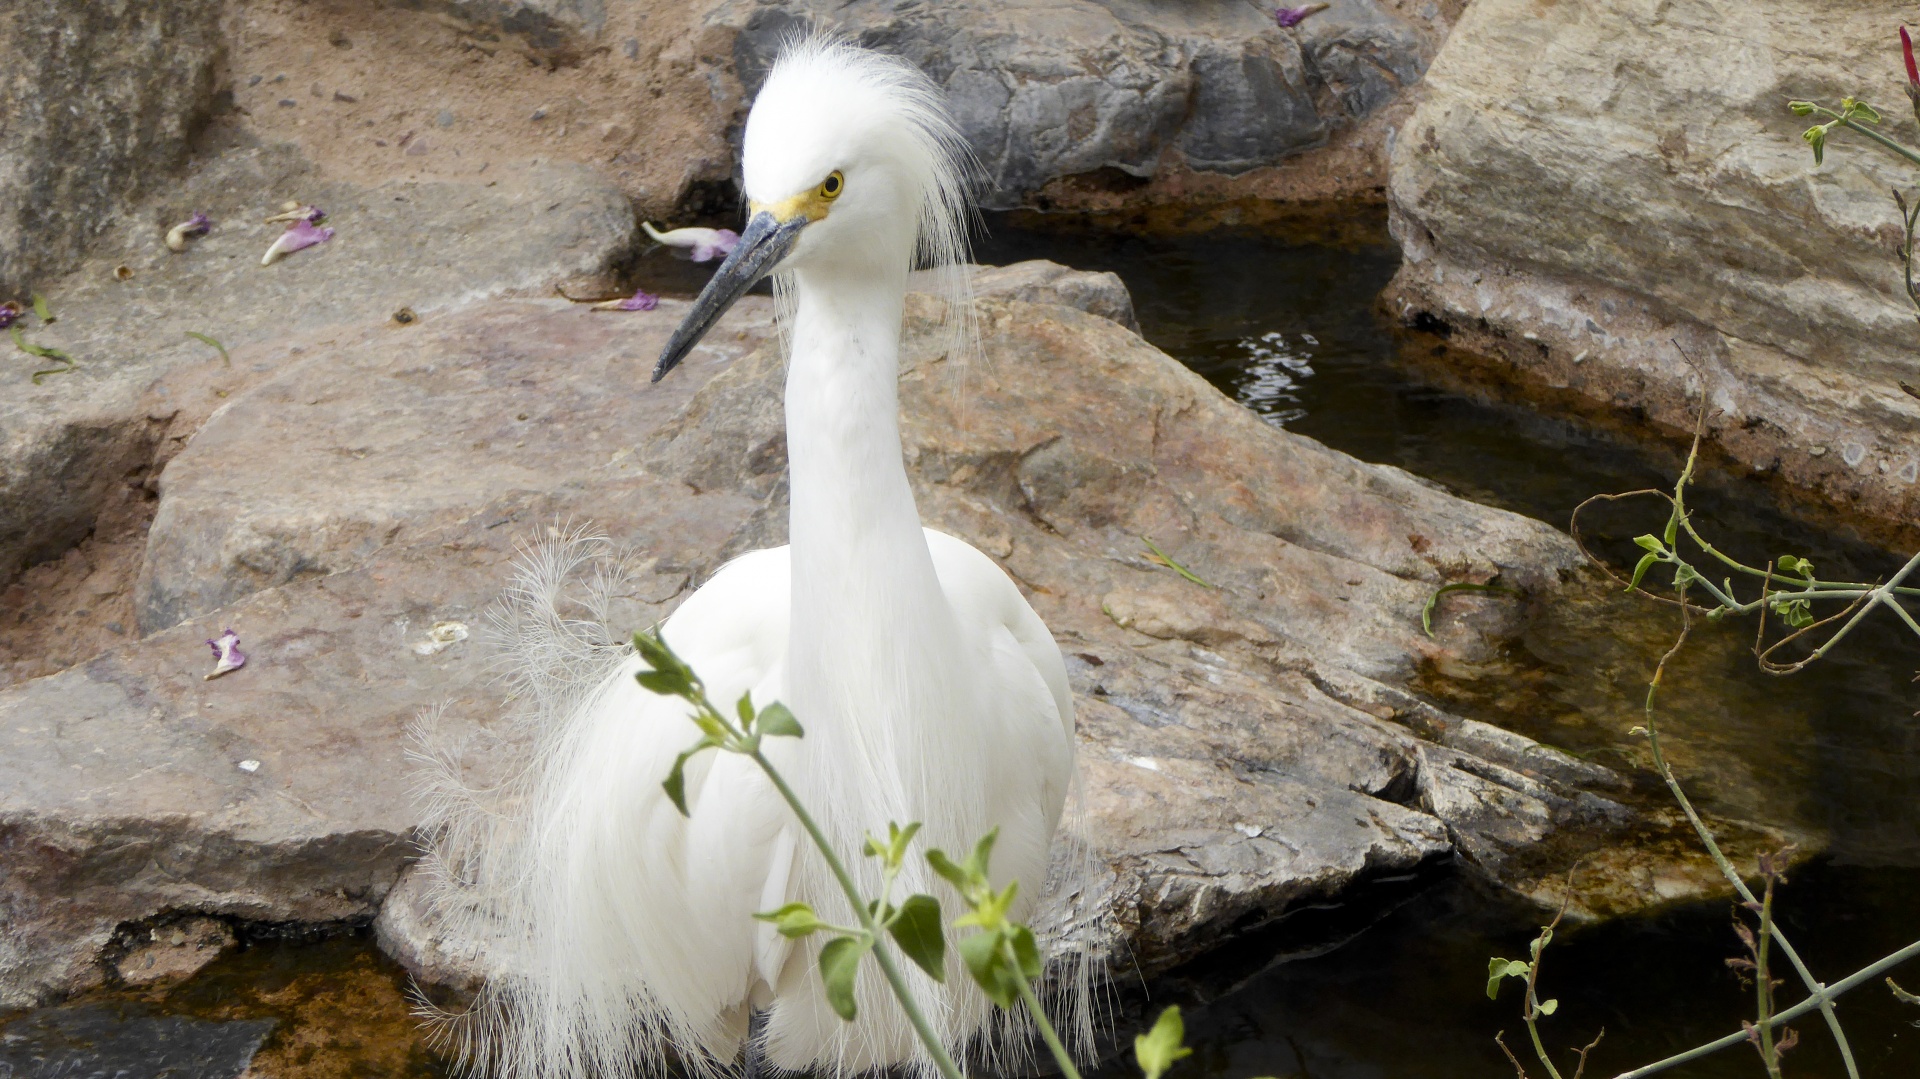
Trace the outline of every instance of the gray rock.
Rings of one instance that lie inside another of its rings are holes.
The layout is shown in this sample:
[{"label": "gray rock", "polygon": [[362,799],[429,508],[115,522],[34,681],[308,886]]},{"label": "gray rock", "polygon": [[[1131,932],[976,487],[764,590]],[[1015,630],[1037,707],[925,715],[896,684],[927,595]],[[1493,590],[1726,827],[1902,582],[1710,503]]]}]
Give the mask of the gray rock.
[{"label": "gray rock", "polygon": [[[126,928],[171,911],[271,922],[378,918],[382,944],[430,979],[470,983],[487,969],[484,942],[445,939],[411,862],[420,817],[405,756],[407,724],[428,708],[481,772],[512,760],[493,732],[499,705],[479,627],[519,542],[591,522],[638,551],[634,580],[609,618],[608,638],[657,618],[734,550],[779,540],[785,525],[778,354],[768,301],[750,297],[665,384],[646,386],[646,365],[686,307],[611,316],[552,301],[501,301],[430,315],[408,329],[330,329],[299,338],[303,354],[230,402],[167,468],[155,547],[185,565],[175,596],[248,592],[224,607],[62,673],[0,692],[0,1004],[21,1004],[98,982]],[[1604,835],[1612,820],[1577,812],[1588,795],[1551,777],[1522,777],[1330,696],[1321,683],[1398,685],[1423,661],[1480,655],[1517,623],[1512,603],[1475,598],[1432,641],[1418,630],[1419,605],[1444,574],[1489,574],[1548,590],[1576,557],[1565,539],[1539,523],[1475,506],[1264,424],[1110,319],[994,293],[994,278],[1029,291],[1052,267],[984,271],[979,311],[987,359],[974,382],[948,377],[932,297],[911,296],[902,389],[905,439],[920,506],[930,523],[970,539],[1022,580],[1070,658],[1089,782],[1084,833],[1104,869],[1062,905],[1055,930],[1154,970],[1302,903],[1463,850],[1501,871],[1548,833],[1575,849]],[[247,580],[212,551],[250,528],[327,572],[276,583]],[[251,661],[213,682],[204,640],[231,625]],[[1142,533],[1220,586],[1205,589],[1143,559]],[[1437,761],[1494,776],[1499,792],[1439,779]],[[427,631],[449,621],[469,627],[468,639],[439,648]]]},{"label": "gray rock", "polygon": [[1108,319],[1138,334],[1139,326],[1130,292],[1117,274],[1073,269],[1045,260],[1030,260],[1003,267],[981,267],[975,276],[973,286],[978,294],[998,296],[1035,303],[1060,304]]},{"label": "gray rock", "polygon": [[52,277],[77,265],[90,243],[128,199],[147,191],[186,164],[189,140],[212,110],[216,65],[222,52],[219,0],[64,0],[58,3],[10,2],[4,9],[5,34],[0,36],[0,157],[0,227],[0,299],[48,289]]},{"label": "gray rock", "polygon": [[[58,555],[86,535],[103,506],[143,482],[230,396],[311,346],[293,338],[334,324],[361,335],[405,328],[380,321],[404,306],[424,316],[450,304],[510,293],[546,293],[559,280],[603,272],[632,249],[636,229],[625,197],[583,169],[570,166],[504,169],[487,185],[397,183],[371,188],[321,179],[283,148],[233,150],[202,164],[177,192],[149,208],[117,218],[84,268],[43,288],[58,321],[47,327],[25,324],[29,340],[67,351],[79,367],[33,385],[31,358],[10,353],[12,390],[0,400],[0,580],[9,580],[25,566]],[[259,259],[283,226],[260,223],[289,198],[322,206],[337,231],[333,240],[263,267]],[[175,255],[162,244],[165,229],[194,210],[209,211],[215,222],[212,233]],[[181,608],[164,599],[142,615],[147,630],[173,624]],[[214,349],[186,334],[211,335],[229,350],[233,366],[225,366]],[[114,267],[125,266],[132,277],[118,280]]]},{"label": "gray rock", "polygon": [[1708,435],[1736,462],[1817,493],[1848,510],[1910,525],[1920,508],[1920,408],[1899,386],[1920,379],[1920,332],[1901,290],[1899,217],[1888,191],[1912,184],[1913,167],[1847,131],[1836,131],[1818,168],[1800,135],[1812,121],[1789,112],[1789,99],[1859,97],[1883,108],[1889,133],[1913,142],[1893,24],[1795,4],[1711,3],[1680,19],[1618,0],[1544,7],[1521,0],[1475,0],[1448,40],[1426,80],[1423,103],[1401,129],[1391,159],[1393,226],[1407,256],[1390,295],[1404,318],[1445,322],[1467,349],[1492,356],[1495,376],[1553,392],[1568,389],[1679,433],[1690,431],[1703,399],[1709,407]]},{"label": "gray rock", "polygon": [[606,0],[382,0],[386,5],[435,12],[451,17],[468,30],[497,40],[502,36],[510,37],[528,53],[556,64],[578,62],[598,44],[607,22]]},{"label": "gray rock", "polygon": [[112,1005],[97,1004],[32,1011],[0,1024],[0,1073],[21,1079],[52,1079],[56,1077],[103,1077],[164,1076],[168,1079],[243,1079],[276,1023],[273,1019],[210,1021],[173,1016],[143,1016]]},{"label": "gray rock", "polygon": [[1196,170],[1234,174],[1269,165],[1324,143],[1332,133],[1363,120],[1420,77],[1438,41],[1373,0],[1340,0],[1292,30],[1278,28],[1268,8],[1233,0],[1168,5],[1135,0],[967,0],[937,5],[911,0],[723,0],[706,21],[734,32],[734,69],[751,97],[784,36],[809,23],[835,28],[914,60],[940,82],[990,181],[985,202],[995,208],[1022,204],[1053,180],[1110,170],[1142,179],[1163,172],[1175,159]]}]

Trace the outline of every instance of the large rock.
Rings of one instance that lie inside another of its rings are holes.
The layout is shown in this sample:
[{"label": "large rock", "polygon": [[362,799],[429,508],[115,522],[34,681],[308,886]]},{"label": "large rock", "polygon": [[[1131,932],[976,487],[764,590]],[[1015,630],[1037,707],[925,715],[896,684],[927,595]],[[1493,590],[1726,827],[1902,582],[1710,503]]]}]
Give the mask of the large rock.
[{"label": "large rock", "polygon": [[219,31],[221,0],[8,0],[0,9],[0,109],[0,192],[0,299],[48,286],[51,277],[72,267],[122,204],[186,164],[190,138],[209,116],[215,95],[215,70],[224,46]]},{"label": "large rock", "polygon": [[[372,187],[318,177],[311,166],[281,147],[238,147],[203,162],[175,195],[115,221],[84,268],[43,288],[58,322],[26,325],[29,340],[68,352],[78,367],[31,383],[32,358],[10,352],[10,390],[0,401],[0,581],[9,580],[25,566],[58,555],[86,535],[104,506],[142,483],[232,394],[328,338],[324,326],[357,336],[401,327],[381,320],[404,307],[423,316],[446,306],[509,293],[549,294],[557,281],[602,273],[630,252],[636,235],[632,212],[620,192],[576,165],[496,170],[497,180],[474,184],[400,182]],[[287,198],[321,205],[337,231],[334,240],[262,267],[261,256],[283,226],[261,222]],[[195,209],[212,212],[214,231],[178,255],[161,243],[167,226]],[[211,335],[228,349],[232,366],[188,333]]]},{"label": "large rock", "polygon": [[734,69],[751,96],[781,42],[803,24],[832,27],[912,59],[945,88],[958,121],[988,175],[988,206],[1019,206],[1055,180],[1112,170],[1141,180],[1177,168],[1232,175],[1271,165],[1325,143],[1334,132],[1363,121],[1419,79],[1440,37],[1372,0],[1340,0],[1291,29],[1278,28],[1270,9],[1236,0],[1216,0],[1170,5],[1143,0],[970,0],[930,5],[911,0],[726,0],[707,20],[735,31]]},{"label": "large rock", "polygon": [[1715,0],[1677,7],[1612,0],[1583,4],[1477,0],[1454,31],[1426,78],[1424,101],[1399,134],[1392,162],[1393,226],[1407,257],[1390,295],[1404,318],[1437,321],[1526,383],[1576,391],[1679,432],[1690,430],[1704,392],[1710,436],[1737,462],[1866,513],[1909,523],[1920,506],[1920,406],[1899,384],[1920,378],[1920,329],[1900,291],[1899,220],[1888,189],[1911,187],[1914,169],[1847,131],[1835,133],[1818,168],[1800,134],[1811,122],[1786,110],[1788,99],[1862,97],[1883,109],[1889,134],[1915,142],[1895,30],[1883,6],[1870,3],[1776,4]]},{"label": "large rock", "polygon": [[[80,667],[0,692],[0,1003],[25,1003],[107,978],[114,942],[163,914],[309,922],[382,916],[383,941],[430,979],[459,981],[484,968],[467,942],[440,940],[417,873],[396,892],[417,839],[405,728],[428,708],[479,770],[506,765],[482,612],[504,584],[515,543],[593,524],[635,550],[604,639],[656,618],[735,551],[780,540],[785,524],[778,346],[768,301],[750,297],[663,386],[646,386],[646,367],[686,305],[633,315],[592,314],[557,301],[501,301],[427,316],[415,327],[303,339],[304,355],[229,403],[167,468],[155,548],[198,568],[210,595],[250,582],[228,559],[191,556],[275,520],[280,550],[334,572],[276,583]],[[1434,641],[1419,631],[1419,607],[1441,580],[1490,577],[1549,591],[1576,557],[1565,539],[1539,523],[1464,503],[1400,471],[1362,463],[1259,421],[1117,323],[1072,308],[990,295],[978,301],[987,363],[956,377],[942,357],[933,298],[911,297],[903,383],[904,439],[926,519],[981,546],[1024,584],[1070,658],[1089,784],[1085,832],[1103,869],[1065,908],[1066,932],[1153,970],[1303,903],[1460,854],[1511,882],[1619,826],[1628,814],[1598,793],[1613,777],[1548,749],[1441,715],[1397,688],[1421,662],[1481,657],[1520,617],[1511,600],[1467,600]],[[1089,306],[1116,306],[1100,277],[1024,267],[980,277],[1028,294],[1049,274]],[[211,682],[204,639],[228,625],[240,633],[249,665]],[[1216,587],[1197,585],[1145,558],[1144,534]],[[183,522],[164,508],[175,497],[208,522]]]}]

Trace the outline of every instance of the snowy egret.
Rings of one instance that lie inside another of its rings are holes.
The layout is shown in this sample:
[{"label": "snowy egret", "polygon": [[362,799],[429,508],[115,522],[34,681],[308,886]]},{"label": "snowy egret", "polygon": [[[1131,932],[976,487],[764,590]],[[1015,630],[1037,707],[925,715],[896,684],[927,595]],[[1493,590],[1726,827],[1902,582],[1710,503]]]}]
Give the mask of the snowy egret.
[{"label": "snowy egret", "polygon": [[[789,44],[770,71],[744,129],[748,225],[661,354],[653,379],[666,375],[750,286],[774,274],[790,346],[785,401],[790,477],[790,546],[751,552],[723,566],[670,616],[662,635],[702,676],[714,701],[785,702],[806,727],[805,735],[765,749],[857,872],[862,838],[892,822],[922,821],[925,845],[963,851],[995,827],[994,877],[1023,882],[1024,918],[1047,876],[1049,849],[1074,772],[1072,704],[1062,657],[1050,633],[1003,570],[966,542],[922,527],[902,459],[896,380],[908,274],[917,264],[947,267],[950,320],[965,318],[965,150],[933,84],[906,62],[817,36]],[[788,941],[751,915],[803,900],[830,920],[849,921],[848,905],[782,800],[749,760],[708,752],[687,767],[685,818],[660,788],[676,756],[696,735],[682,702],[649,694],[634,682],[643,661],[630,655],[587,690],[536,692],[543,731],[509,812],[462,826],[485,871],[458,852],[442,861],[491,891],[493,932],[524,935],[524,944],[487,991],[501,1021],[474,1047],[511,1071],[539,1075],[656,1071],[666,1050],[696,1072],[721,1071],[741,1056],[782,1069],[845,1075],[902,1063],[924,1072],[928,1062],[882,980],[871,971],[858,982],[859,1019],[846,1024],[832,1011],[813,966],[819,940]],[[957,970],[943,985],[912,971],[919,1001],[950,1050],[980,1055],[997,1045],[991,1005]],[[960,913],[951,893],[915,857],[895,890],[947,896],[947,917]],[[547,566],[525,590],[541,603],[562,567]],[[878,895],[878,869],[866,862],[863,889]]]}]

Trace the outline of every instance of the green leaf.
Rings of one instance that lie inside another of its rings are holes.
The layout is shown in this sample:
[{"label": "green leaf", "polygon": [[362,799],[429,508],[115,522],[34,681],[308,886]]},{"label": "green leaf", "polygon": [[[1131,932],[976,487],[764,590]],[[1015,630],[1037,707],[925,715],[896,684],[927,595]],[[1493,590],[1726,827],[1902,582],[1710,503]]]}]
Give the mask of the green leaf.
[{"label": "green leaf", "polygon": [[1557,1010],[1558,1004],[1557,999],[1551,999],[1541,1002],[1538,1006],[1538,1012],[1542,1015],[1552,1015]]},{"label": "green leaf", "polygon": [[1824,125],[1817,125],[1808,129],[1802,136],[1812,147],[1817,166],[1823,163],[1824,144],[1828,128]]},{"label": "green leaf", "polygon": [[43,324],[51,324],[57,321],[44,297],[35,293],[31,298],[32,307],[37,319]]},{"label": "green leaf", "polygon": [[801,902],[791,902],[773,911],[753,914],[753,918],[774,924],[779,934],[790,939],[800,939],[825,927],[810,906]]},{"label": "green leaf", "polygon": [[1492,583],[1454,582],[1442,586],[1430,595],[1423,607],[1421,614],[1422,627],[1428,637],[1433,637],[1431,616],[1441,598],[1451,592],[1462,591],[1500,593],[1515,595],[1522,595],[1521,590]]},{"label": "green leaf", "polygon": [[1490,999],[1497,999],[1499,984],[1507,977],[1525,978],[1531,969],[1528,963],[1521,961],[1511,961],[1496,957],[1490,960],[1488,973],[1487,994]]},{"label": "green leaf", "polygon": [[685,676],[673,671],[650,670],[636,672],[636,679],[641,686],[656,694],[664,696],[686,697],[691,694],[692,688]]},{"label": "green leaf", "polygon": [[1847,98],[1843,103],[1843,112],[1851,119],[1858,119],[1875,124],[1881,123],[1881,116],[1877,111],[1865,102]]},{"label": "green leaf", "polygon": [[232,367],[228,352],[221,342],[210,336],[192,331],[185,331],[185,336],[198,340],[216,349],[222,359],[225,366]]},{"label": "green leaf", "polygon": [[903,829],[893,822],[889,822],[890,851],[887,864],[897,867],[903,863],[907,850],[915,836],[922,826],[920,822],[909,822]]},{"label": "green leaf", "polygon": [[936,848],[928,851],[926,857],[931,868],[940,876],[964,894],[968,889],[971,882],[965,870],[954,862],[941,850]]},{"label": "green leaf", "polygon": [[1665,554],[1666,546],[1656,537],[1650,534],[1645,534],[1634,538],[1633,542],[1638,546],[1650,552],[1658,554]]},{"label": "green leaf", "polygon": [[1161,1013],[1154,1025],[1147,1033],[1136,1036],[1134,1045],[1137,1064],[1148,1079],[1159,1079],[1175,1062],[1191,1054],[1192,1050],[1184,1046],[1184,1026],[1178,1006],[1170,1006]]},{"label": "green leaf", "polygon": [[1812,102],[1804,101],[1789,101],[1788,106],[1794,114],[1803,116],[1811,114],[1814,110],[1815,106]]},{"label": "green leaf", "polygon": [[1626,590],[1630,592],[1638,588],[1645,574],[1652,565],[1659,561],[1659,555],[1650,552],[1642,557],[1636,565]]},{"label": "green leaf", "polygon": [[1790,626],[1797,629],[1813,624],[1815,620],[1811,612],[1810,602],[1805,599],[1787,599],[1783,597],[1775,597],[1770,602],[1772,609]]},{"label": "green leaf", "polygon": [[915,893],[902,903],[888,929],[901,952],[937,982],[944,982],[944,963],[946,946],[939,903],[933,896]]},{"label": "green leaf", "polygon": [[1002,934],[998,932],[981,931],[959,939],[957,947],[970,974],[988,998],[1002,1008],[1012,1008],[1016,1003],[1018,990],[1005,969],[1005,959],[1001,948]]},{"label": "green leaf", "polygon": [[752,704],[750,690],[744,692],[736,704],[736,714],[744,730],[752,731],[755,720],[755,711]]},{"label": "green leaf", "polygon": [[700,742],[678,755],[662,785],[666,793],[683,817],[691,817],[685,798],[684,767],[689,760],[699,753],[714,746],[715,742],[703,738]]},{"label": "green leaf", "polygon": [[760,711],[755,722],[756,729],[762,736],[789,737],[799,738],[804,735],[803,729],[789,709],[779,702],[775,702]]},{"label": "green leaf", "polygon": [[669,647],[657,627],[650,630],[636,633],[633,639],[634,644],[643,659],[653,671],[665,674],[678,675],[690,687],[698,683],[691,670]]},{"label": "green leaf", "polygon": [[1164,566],[1173,570],[1188,581],[1210,589],[1217,587],[1200,577],[1190,569],[1173,559],[1157,546],[1151,538],[1143,535],[1141,539],[1151,553],[1148,560]]},{"label": "green leaf", "polygon": [[983,883],[987,880],[991,853],[998,836],[998,827],[995,827],[979,840],[969,857],[966,867],[970,875]]},{"label": "green leaf", "polygon": [[1009,926],[1008,937],[1020,975],[1030,983],[1041,976],[1044,970],[1044,963],[1034,935],[1028,927],[1016,923]]},{"label": "green leaf", "polygon": [[819,966],[829,1003],[843,1020],[851,1022],[856,1018],[855,982],[860,963],[872,943],[870,939],[862,937],[840,937],[825,944],[820,951]]},{"label": "green leaf", "polygon": [[17,324],[8,328],[13,342],[19,350],[35,357],[49,359],[65,364],[65,366],[38,370],[31,374],[31,381],[36,385],[42,384],[43,376],[71,371],[77,366],[69,356],[60,350],[34,344],[25,341],[20,328]]}]

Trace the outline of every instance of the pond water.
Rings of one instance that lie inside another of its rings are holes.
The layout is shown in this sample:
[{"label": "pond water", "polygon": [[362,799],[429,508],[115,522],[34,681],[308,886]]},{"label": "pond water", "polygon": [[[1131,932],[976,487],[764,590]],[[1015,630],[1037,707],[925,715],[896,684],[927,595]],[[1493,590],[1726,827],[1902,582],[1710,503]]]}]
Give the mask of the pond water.
[{"label": "pond water", "polygon": [[[1593,493],[1670,485],[1684,448],[1607,423],[1548,419],[1461,379],[1441,339],[1397,330],[1373,305],[1398,261],[1376,220],[1345,221],[1340,229],[1147,238],[996,218],[978,255],[987,263],[1034,257],[1118,273],[1131,288],[1146,337],[1270,420],[1359,456],[1430,477],[1467,497],[1565,526],[1572,507]],[[1840,655],[1788,680],[1759,673],[1750,654],[1751,626],[1704,627],[1672,669],[1661,718],[1683,781],[1712,812],[1801,834],[1825,852],[1794,871],[1781,893],[1782,920],[1817,973],[1832,980],[1920,935],[1920,723],[1910,682],[1920,649],[1883,620],[1869,625]],[[1496,1003],[1483,994],[1489,955],[1523,956],[1538,918],[1454,876],[1416,892],[1339,948],[1313,950],[1252,976],[1224,979],[1205,962],[1152,986],[1153,1003],[1186,1002],[1194,1055],[1171,1078],[1433,1079],[1513,1073],[1491,1038],[1502,1029],[1516,1049],[1526,1043],[1512,988]],[[274,1020],[256,1074],[275,1076],[442,1075],[406,1012],[402,976],[361,934],[318,943],[254,942],[183,988],[111,1002],[112,1016],[89,1013],[95,1039],[152,1027],[107,1020],[172,1015],[206,1023],[176,1035],[213,1037],[221,1022]],[[1583,1044],[1605,1026],[1587,1075],[1604,1077],[1736,1029],[1751,1000],[1723,963],[1737,951],[1726,903],[1716,901],[1564,932],[1549,953],[1541,987],[1562,1004],[1542,1026],[1549,1046]],[[1547,610],[1510,653],[1479,669],[1433,672],[1420,688],[1455,711],[1495,719],[1568,750],[1645,776],[1645,743],[1631,737],[1647,677],[1677,626],[1671,613],[1594,585]],[[1758,483],[1708,475],[1692,497],[1703,529],[1749,563],[1786,552],[1812,558],[1824,577],[1868,579],[1891,572],[1899,559],[1841,531],[1813,527],[1782,512]],[[1878,984],[1857,990],[1841,1007],[1865,1076],[1920,1076],[1920,1009],[1900,1005]],[[1650,501],[1591,519],[1596,549],[1626,559],[1631,535],[1658,529],[1660,506]],[[52,1036],[17,1022],[0,1028],[0,1076],[33,1074],[29,1059]],[[1802,1021],[1790,1075],[1842,1075],[1820,1023]],[[1753,1052],[1739,1047],[1674,1076],[1760,1075]],[[704,269],[662,263],[648,268],[651,288],[696,289]],[[1270,956],[1239,954],[1234,970],[1259,970]],[[1118,1063],[1101,1071],[1112,1079],[1138,1074]],[[1260,936],[1241,950],[1276,947]]]}]

